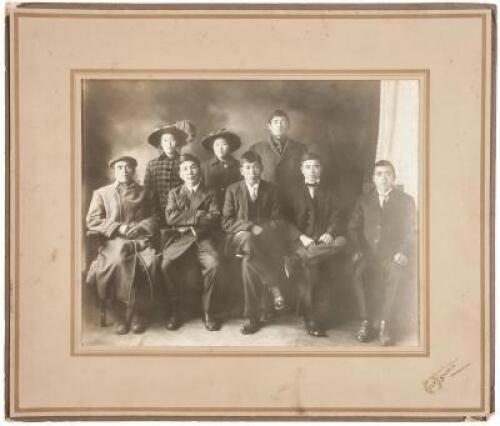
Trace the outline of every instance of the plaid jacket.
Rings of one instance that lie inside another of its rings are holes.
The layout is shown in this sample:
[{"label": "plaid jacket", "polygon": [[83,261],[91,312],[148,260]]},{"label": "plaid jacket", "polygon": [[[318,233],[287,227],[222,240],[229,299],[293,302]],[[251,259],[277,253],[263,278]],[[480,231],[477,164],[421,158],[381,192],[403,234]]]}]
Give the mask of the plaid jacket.
[{"label": "plaid jacket", "polygon": [[164,152],[158,157],[148,162],[144,179],[144,186],[147,192],[150,193],[155,205],[155,216],[161,219],[163,225],[164,219],[164,213],[167,202],[168,194],[170,190],[182,184],[182,181],[179,176],[179,156],[177,155],[170,159],[169,159]]}]

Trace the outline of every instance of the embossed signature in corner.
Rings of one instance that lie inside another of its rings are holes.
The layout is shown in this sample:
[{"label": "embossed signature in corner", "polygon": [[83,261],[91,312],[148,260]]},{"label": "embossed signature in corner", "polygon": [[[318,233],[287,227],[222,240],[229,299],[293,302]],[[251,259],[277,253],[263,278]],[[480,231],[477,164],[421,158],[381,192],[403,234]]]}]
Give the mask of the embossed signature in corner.
[{"label": "embossed signature in corner", "polygon": [[426,379],[423,383],[424,388],[426,392],[431,393],[435,393],[442,388],[446,378],[452,377],[456,375],[462,371],[470,365],[470,363],[465,364],[460,366],[457,359],[451,361],[442,367]]}]

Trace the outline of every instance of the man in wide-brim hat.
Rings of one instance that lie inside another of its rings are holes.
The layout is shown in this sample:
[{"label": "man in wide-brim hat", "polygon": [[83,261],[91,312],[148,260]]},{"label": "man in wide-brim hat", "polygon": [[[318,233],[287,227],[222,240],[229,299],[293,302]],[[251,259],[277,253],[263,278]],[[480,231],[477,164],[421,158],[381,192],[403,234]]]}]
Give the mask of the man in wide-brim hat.
[{"label": "man in wide-brim hat", "polygon": [[202,141],[202,146],[212,153],[213,157],[202,164],[202,172],[205,184],[207,187],[215,190],[217,194],[217,200],[219,208],[222,209],[224,198],[226,188],[231,184],[240,180],[241,176],[239,169],[239,163],[231,154],[241,146],[241,138],[235,133],[225,129],[221,129],[206,136]]},{"label": "man in wide-brim hat", "polygon": [[167,199],[168,192],[172,189],[182,184],[179,174],[179,148],[186,143],[188,134],[174,125],[168,125],[155,130],[148,136],[148,142],[160,150],[160,156],[153,159],[148,162],[145,173],[144,182],[144,186],[155,203],[155,213],[160,222],[160,226],[165,226],[163,218]]}]

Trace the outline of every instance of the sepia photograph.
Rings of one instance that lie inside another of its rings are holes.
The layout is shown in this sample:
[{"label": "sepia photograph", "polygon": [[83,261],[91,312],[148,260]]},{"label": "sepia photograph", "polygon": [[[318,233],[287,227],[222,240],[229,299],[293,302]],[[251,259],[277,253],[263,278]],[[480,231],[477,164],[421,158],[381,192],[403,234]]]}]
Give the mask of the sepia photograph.
[{"label": "sepia photograph", "polygon": [[6,356],[5,417],[20,421],[49,420],[326,421],[487,421],[494,411],[495,367],[494,344],[496,92],[497,6],[485,4],[277,4],[61,4],[9,3],[6,8],[7,146]]},{"label": "sepia photograph", "polygon": [[415,347],[422,344],[418,266],[418,220],[420,185],[420,80],[234,80],[90,79],[81,80],[81,152],[82,278],[82,347],[171,347],[214,346],[327,347],[340,348]]}]

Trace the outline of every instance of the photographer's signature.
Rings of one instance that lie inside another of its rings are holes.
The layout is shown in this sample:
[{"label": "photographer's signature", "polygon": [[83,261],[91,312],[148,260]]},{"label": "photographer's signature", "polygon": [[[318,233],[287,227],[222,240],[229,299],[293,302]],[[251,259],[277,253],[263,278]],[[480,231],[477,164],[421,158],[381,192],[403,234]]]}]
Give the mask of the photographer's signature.
[{"label": "photographer's signature", "polygon": [[442,388],[444,382],[446,378],[452,377],[456,375],[462,371],[470,365],[470,363],[460,366],[458,364],[458,359],[455,359],[442,367],[434,373],[423,382],[424,389],[429,393],[434,393],[438,391]]}]

